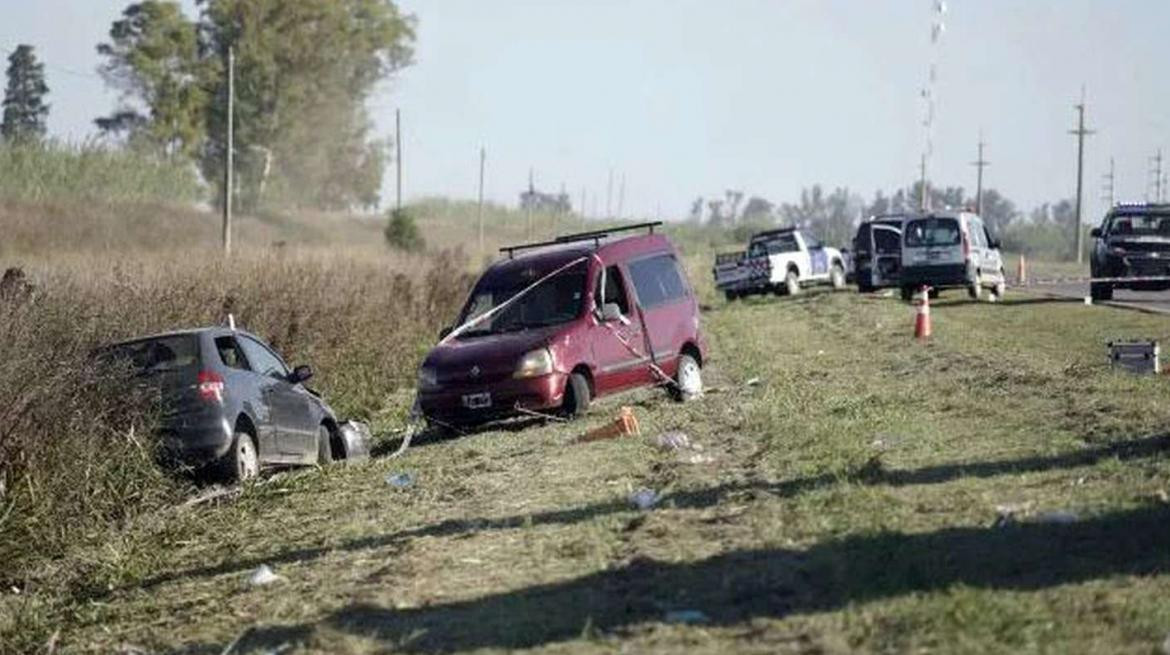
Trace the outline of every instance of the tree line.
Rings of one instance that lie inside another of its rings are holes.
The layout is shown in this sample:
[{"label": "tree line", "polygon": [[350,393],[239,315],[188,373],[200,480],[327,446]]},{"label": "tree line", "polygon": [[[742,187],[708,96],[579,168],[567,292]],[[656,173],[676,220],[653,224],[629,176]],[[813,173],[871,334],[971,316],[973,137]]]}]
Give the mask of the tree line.
[{"label": "tree line", "polygon": [[[915,182],[888,194],[879,189],[868,199],[846,187],[827,188],[819,184],[804,188],[796,201],[776,203],[758,195],[747,196],[740,190],[728,190],[721,196],[696,198],[692,201],[688,218],[691,223],[732,231],[738,241],[746,240],[753,232],[779,226],[791,226],[809,230],[830,244],[848,246],[860,221],[879,215],[917,212],[920,204],[921,182]],[[1006,249],[1060,259],[1072,255],[1075,215],[1074,202],[1068,199],[1043,204],[1025,213],[1015,203],[993,187],[982,191],[982,217],[992,232],[1000,236]],[[932,187],[930,189],[931,206],[937,208],[975,208],[978,200],[962,186]]]},{"label": "tree line", "polygon": [[[221,188],[227,129],[228,52],[235,53],[234,142],[236,201],[246,210],[275,205],[324,209],[375,208],[391,143],[372,137],[372,122],[365,104],[380,83],[412,62],[416,23],[390,0],[196,0],[197,16],[188,16],[175,0],[143,0],[129,4],[109,28],[108,39],[96,46],[102,61],[98,71],[108,86],[119,91],[118,107],[94,121],[100,132],[114,143],[161,158],[191,162],[213,188]],[[43,139],[48,111],[43,65],[36,61],[31,46],[21,45],[9,59],[3,129],[4,139]]]}]

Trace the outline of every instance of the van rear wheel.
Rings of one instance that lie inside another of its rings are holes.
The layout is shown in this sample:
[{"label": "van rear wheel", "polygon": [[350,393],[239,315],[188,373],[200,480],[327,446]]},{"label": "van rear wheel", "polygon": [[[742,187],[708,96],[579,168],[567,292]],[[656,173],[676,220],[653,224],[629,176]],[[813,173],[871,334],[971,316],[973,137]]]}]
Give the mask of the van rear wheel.
[{"label": "van rear wheel", "polygon": [[983,286],[981,275],[977,272],[976,272],[972,281],[968,288],[968,293],[970,298],[977,301],[982,299]]},{"label": "van rear wheel", "polygon": [[576,418],[587,412],[591,402],[591,391],[588,381],[582,373],[572,373],[567,381],[562,408],[562,414],[568,418]]}]

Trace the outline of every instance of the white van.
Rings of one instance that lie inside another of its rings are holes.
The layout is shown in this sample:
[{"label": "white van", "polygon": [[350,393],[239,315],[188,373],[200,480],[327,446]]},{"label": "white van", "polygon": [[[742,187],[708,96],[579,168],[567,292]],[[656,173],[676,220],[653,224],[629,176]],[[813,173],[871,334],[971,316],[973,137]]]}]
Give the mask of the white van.
[{"label": "white van", "polygon": [[902,246],[902,268],[900,274],[901,296],[908,301],[923,285],[931,287],[933,296],[938,290],[950,288],[966,288],[971,298],[980,300],[984,289],[989,289],[996,298],[1002,298],[1006,287],[1006,278],[999,248],[1001,243],[991,235],[978,215],[964,211],[932,213],[908,218],[903,225]]}]

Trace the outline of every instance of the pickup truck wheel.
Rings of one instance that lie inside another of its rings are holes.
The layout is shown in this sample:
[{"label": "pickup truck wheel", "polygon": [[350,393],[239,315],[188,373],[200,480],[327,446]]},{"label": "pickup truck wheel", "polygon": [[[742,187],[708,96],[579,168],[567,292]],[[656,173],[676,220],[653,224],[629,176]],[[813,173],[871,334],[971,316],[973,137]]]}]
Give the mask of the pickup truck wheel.
[{"label": "pickup truck wheel", "polygon": [[738,294],[734,291],[728,289],[725,293],[725,297],[728,302],[732,302],[738,299]]},{"label": "pickup truck wheel", "polygon": [[259,459],[254,440],[250,435],[244,432],[236,432],[233,437],[231,448],[217,463],[218,471],[224,480],[231,483],[241,483],[256,478],[259,474]]},{"label": "pickup truck wheel", "polygon": [[562,413],[569,418],[576,418],[587,412],[591,402],[591,393],[589,384],[585,376],[579,373],[572,373],[567,382],[562,409]]},{"label": "pickup truck wheel", "polygon": [[323,425],[319,427],[317,439],[317,463],[321,466],[327,466],[333,462],[331,443],[331,436],[327,427]]},{"label": "pickup truck wheel", "polygon": [[793,271],[789,271],[785,279],[785,283],[786,291],[789,296],[798,296],[801,290],[797,273]]},{"label": "pickup truck wheel", "polygon": [[913,287],[903,286],[900,291],[901,299],[905,302],[909,302],[913,300],[914,291]]},{"label": "pickup truck wheel", "polygon": [[673,397],[680,402],[685,402],[698,397],[702,395],[702,389],[701,368],[696,360],[691,355],[683,354],[679,358],[677,371],[675,377],[675,384],[672,390]]},{"label": "pickup truck wheel", "polygon": [[830,274],[830,281],[834,290],[841,290],[845,288],[846,282],[846,276],[843,268],[838,264],[834,264],[831,269]]}]

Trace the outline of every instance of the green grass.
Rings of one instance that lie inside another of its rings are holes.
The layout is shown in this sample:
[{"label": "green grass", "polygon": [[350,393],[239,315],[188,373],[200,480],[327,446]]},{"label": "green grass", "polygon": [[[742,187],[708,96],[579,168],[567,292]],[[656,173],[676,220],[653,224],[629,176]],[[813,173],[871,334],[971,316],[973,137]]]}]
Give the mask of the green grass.
[{"label": "green grass", "polygon": [[[135,521],[120,537],[78,556],[83,572],[45,569],[28,588],[0,599],[2,650],[35,650],[57,629],[65,651],[108,651],[129,643],[153,650],[219,653],[237,637],[236,654],[286,646],[297,652],[438,652],[525,649],[562,652],[1154,652],[1170,629],[1169,525],[1166,379],[1116,375],[1105,365],[1105,340],[1163,334],[1166,318],[1016,296],[995,305],[944,299],[933,306],[935,339],[923,344],[911,339],[912,309],[896,300],[817,292],[793,299],[755,299],[730,305],[711,300],[704,326],[713,340],[706,398],[680,407],[653,390],[602,403],[581,423],[496,431],[417,445],[403,459],[281,474],[220,505],[170,510]],[[571,446],[572,437],[612,416],[619,404],[633,404],[646,434],[683,429],[713,462],[689,464],[640,438]],[[651,512],[630,510],[626,497],[640,486],[659,490],[665,499]],[[288,579],[271,587],[249,589],[244,579],[263,562]],[[673,610],[700,610],[707,622],[689,626],[665,620]],[[382,478],[404,470],[418,476],[414,488],[395,491]],[[1043,521],[1054,510],[1076,513],[1069,525]],[[1013,508],[1013,518],[998,526],[1000,505]],[[377,425],[384,439],[393,421]]]}]

